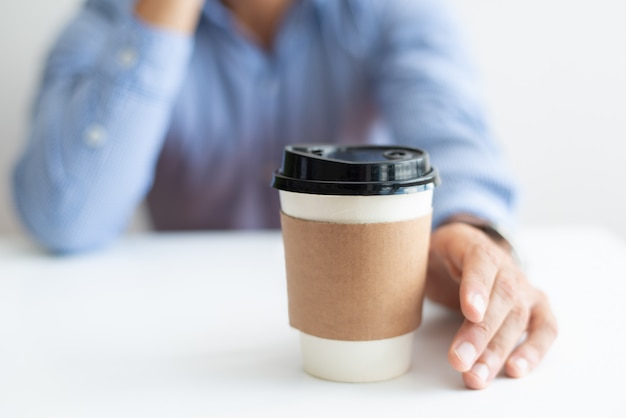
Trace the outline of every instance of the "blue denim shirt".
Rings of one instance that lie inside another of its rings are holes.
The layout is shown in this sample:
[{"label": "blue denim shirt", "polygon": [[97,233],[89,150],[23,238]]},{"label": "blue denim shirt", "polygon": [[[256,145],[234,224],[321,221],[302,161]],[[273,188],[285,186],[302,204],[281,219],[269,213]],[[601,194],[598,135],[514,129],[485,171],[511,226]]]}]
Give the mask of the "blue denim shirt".
[{"label": "blue denim shirt", "polygon": [[87,0],[55,42],[47,59],[31,118],[29,139],[15,169],[13,187],[17,209],[25,225],[44,246],[57,251],[76,251],[106,244],[123,232],[139,204],[146,198],[154,227],[160,230],[277,228],[279,224],[278,192],[269,187],[272,172],[280,165],[282,150],[286,144],[321,142],[403,144],[426,149],[443,180],[434,198],[434,226],[453,213],[468,213],[505,226],[512,222],[516,196],[511,176],[486,121],[477,76],[468,59],[456,24],[440,0],[295,0],[269,49],[263,49],[240,29],[230,13],[218,0],[208,0],[194,36],[186,36],[149,26],[133,17],[133,0]]}]

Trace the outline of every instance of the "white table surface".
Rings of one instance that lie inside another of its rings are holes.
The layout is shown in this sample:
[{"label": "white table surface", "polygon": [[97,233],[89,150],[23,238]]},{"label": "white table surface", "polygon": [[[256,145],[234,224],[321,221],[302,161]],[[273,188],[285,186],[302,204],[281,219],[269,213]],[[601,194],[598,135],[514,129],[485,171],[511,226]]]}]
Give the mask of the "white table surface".
[{"label": "white table surface", "polygon": [[464,390],[460,376],[446,362],[449,341],[460,322],[458,316],[427,303],[423,325],[417,333],[414,362],[409,373],[392,381],[364,384],[333,383],[310,377],[301,370],[297,332],[288,326],[281,240],[277,233],[230,233],[156,234],[130,236],[102,251],[59,259],[42,254],[26,241],[0,237],[0,418],[43,417],[135,417],[312,416],[527,417],[536,416],[626,417],[626,331],[626,243],[609,231],[594,227],[528,229],[519,241],[532,279],[550,295],[560,324],[560,336],[540,368],[524,379],[499,378],[485,391]]}]

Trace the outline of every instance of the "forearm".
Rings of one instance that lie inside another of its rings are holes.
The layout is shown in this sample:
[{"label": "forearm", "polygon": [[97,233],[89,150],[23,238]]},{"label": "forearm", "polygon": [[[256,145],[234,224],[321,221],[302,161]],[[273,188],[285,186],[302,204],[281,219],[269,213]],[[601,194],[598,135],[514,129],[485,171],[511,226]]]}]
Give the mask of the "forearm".
[{"label": "forearm", "polygon": [[442,182],[434,195],[433,225],[437,226],[452,216],[467,214],[509,229],[514,227],[514,213],[517,195],[513,178],[498,144],[491,132],[484,107],[479,78],[462,44],[462,37],[442,6],[437,2],[414,1],[409,4],[391,0],[385,3],[389,8],[383,21],[385,35],[374,65],[377,97],[395,141],[423,148],[430,154],[432,164],[439,170]]},{"label": "forearm", "polygon": [[153,30],[126,17],[119,22],[106,21],[88,10],[63,35],[50,56],[32,119],[29,142],[15,169],[13,189],[18,211],[25,225],[42,244],[54,251],[76,251],[104,244],[121,232],[151,185],[155,161],[159,154],[179,85],[184,75],[191,48],[191,40],[186,37]]},{"label": "forearm", "polygon": [[[53,251],[68,252],[86,249],[107,243],[122,231],[151,184],[153,167],[160,148],[169,110],[168,105],[142,102],[122,105],[113,101],[110,109],[88,107],[84,104],[92,102],[100,90],[98,82],[94,82],[72,98],[72,105],[49,108],[36,116],[31,137],[31,143],[16,167],[14,181],[16,202],[23,221],[42,244]],[[97,121],[87,113],[94,110],[99,111]],[[153,121],[149,126],[140,121]]]},{"label": "forearm", "polygon": [[196,26],[202,7],[204,0],[138,0],[135,6],[135,14],[146,23],[159,27],[176,31],[187,34],[192,33]]}]

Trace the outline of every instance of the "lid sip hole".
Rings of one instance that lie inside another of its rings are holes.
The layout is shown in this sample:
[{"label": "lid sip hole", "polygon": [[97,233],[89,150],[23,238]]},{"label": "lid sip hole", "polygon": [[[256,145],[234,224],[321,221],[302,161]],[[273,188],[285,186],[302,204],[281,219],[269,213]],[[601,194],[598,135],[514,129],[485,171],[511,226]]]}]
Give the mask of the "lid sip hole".
[{"label": "lid sip hole", "polygon": [[389,150],[384,152],[383,155],[385,158],[394,160],[408,158],[406,157],[410,157],[411,154],[403,150],[399,150],[395,149],[397,150]]}]

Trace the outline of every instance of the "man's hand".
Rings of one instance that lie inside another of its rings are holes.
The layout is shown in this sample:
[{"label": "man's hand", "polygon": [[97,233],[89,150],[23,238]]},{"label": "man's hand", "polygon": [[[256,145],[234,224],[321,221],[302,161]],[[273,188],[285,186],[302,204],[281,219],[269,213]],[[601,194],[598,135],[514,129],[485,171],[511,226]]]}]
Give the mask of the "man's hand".
[{"label": "man's hand", "polygon": [[433,301],[461,310],[465,320],[453,340],[448,355],[450,364],[463,374],[463,379],[467,387],[477,389],[485,388],[502,369],[511,377],[522,377],[535,368],[551,346],[557,335],[557,324],[546,295],[532,286],[508,250],[478,229],[465,223],[453,222],[439,227],[432,233],[426,294]]},{"label": "man's hand", "polygon": [[139,0],[135,5],[135,12],[138,17],[147,23],[159,27],[172,30],[186,34],[191,34],[195,29],[205,0]]}]

